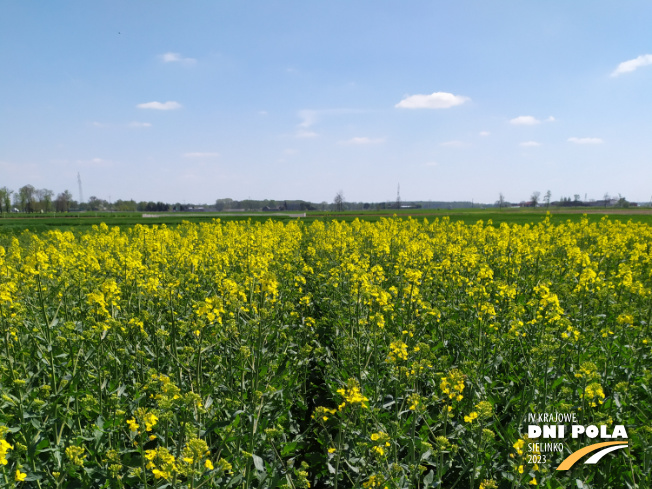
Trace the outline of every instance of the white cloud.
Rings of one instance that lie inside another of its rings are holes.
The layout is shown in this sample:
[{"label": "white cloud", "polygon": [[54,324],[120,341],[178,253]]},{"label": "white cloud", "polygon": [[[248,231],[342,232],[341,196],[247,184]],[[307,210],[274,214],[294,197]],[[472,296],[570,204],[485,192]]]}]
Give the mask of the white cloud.
[{"label": "white cloud", "polygon": [[641,67],[652,64],[652,54],[647,54],[636,57],[637,58],[620,63],[616,69],[610,74],[613,78],[622,74],[632,72]]},{"label": "white cloud", "polygon": [[355,145],[361,145],[378,144],[384,142],[384,138],[378,138],[358,137],[354,137],[345,141],[341,141],[340,144]]},{"label": "white cloud", "polygon": [[541,143],[534,141],[528,141],[524,142],[521,142],[519,145],[522,147],[536,147],[541,146]]},{"label": "white cloud", "polygon": [[[325,116],[333,116],[358,113],[363,112],[363,110],[343,108],[336,108],[334,109],[318,109],[320,110],[308,109],[300,110],[297,114],[301,121],[297,126],[300,130],[306,130],[320,121]],[[314,136],[306,136],[310,138]]]},{"label": "white cloud", "polygon": [[196,59],[187,57],[186,58],[182,57],[179,53],[169,52],[159,56],[164,63],[169,63],[174,62],[186,64],[194,64],[196,61]]},{"label": "white cloud", "polygon": [[533,116],[519,116],[508,121],[512,124],[517,125],[536,125],[542,122],[554,122],[557,120],[552,116],[550,116],[546,119],[542,121],[538,119]]},{"label": "white cloud", "polygon": [[406,97],[394,106],[397,108],[418,109],[444,109],[463,104],[471,99],[468,97],[445,92],[435,92],[429,95],[419,94]]},{"label": "white cloud", "polygon": [[479,134],[480,136],[485,137],[489,136],[491,133],[487,131],[481,131]]},{"label": "white cloud", "polygon": [[520,116],[515,118],[514,118],[509,121],[511,124],[518,125],[535,125],[540,123],[541,121],[532,116]]},{"label": "white cloud", "polygon": [[215,158],[220,156],[220,154],[216,152],[188,152],[190,153],[186,153],[182,156],[185,158]]},{"label": "white cloud", "polygon": [[450,140],[452,141],[448,141],[440,143],[440,146],[449,147],[461,147],[465,144],[461,141],[457,140]]},{"label": "white cloud", "polygon": [[316,132],[303,129],[299,129],[295,134],[295,137],[300,138],[313,138],[319,136]]},{"label": "white cloud", "polygon": [[604,141],[600,138],[588,137],[582,138],[572,137],[567,139],[569,140],[567,141],[577,144],[602,144],[603,142]]},{"label": "white cloud", "polygon": [[438,166],[438,163],[434,161],[430,161],[430,162],[423,163],[421,166],[429,167],[433,167]]},{"label": "white cloud", "polygon": [[291,148],[290,148],[283,150],[283,154],[289,156],[295,155],[299,153],[299,150]]},{"label": "white cloud", "polygon": [[135,128],[147,128],[151,127],[151,123],[146,122],[142,122],[134,121],[130,123],[129,122],[128,127]]},{"label": "white cloud", "polygon": [[182,107],[182,105],[175,101],[168,101],[163,103],[156,101],[152,102],[137,104],[137,108],[145,109],[162,110],[173,110],[178,109]]}]

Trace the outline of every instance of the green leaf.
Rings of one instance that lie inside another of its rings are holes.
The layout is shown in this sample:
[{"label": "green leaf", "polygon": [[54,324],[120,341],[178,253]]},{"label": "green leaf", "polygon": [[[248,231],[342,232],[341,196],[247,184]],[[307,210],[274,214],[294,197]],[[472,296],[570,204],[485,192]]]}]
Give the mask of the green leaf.
[{"label": "green leaf", "polygon": [[424,478],[424,485],[427,487],[431,485],[432,485],[434,478],[434,471],[432,470],[430,470],[426,475]]},{"label": "green leaf", "polygon": [[265,467],[264,462],[262,458],[254,454],[252,454],[253,461],[255,466],[258,471],[265,471]]},{"label": "green leaf", "polygon": [[284,457],[289,455],[295,451],[297,446],[297,442],[292,442],[283,446],[282,450],[281,451],[281,456]]}]

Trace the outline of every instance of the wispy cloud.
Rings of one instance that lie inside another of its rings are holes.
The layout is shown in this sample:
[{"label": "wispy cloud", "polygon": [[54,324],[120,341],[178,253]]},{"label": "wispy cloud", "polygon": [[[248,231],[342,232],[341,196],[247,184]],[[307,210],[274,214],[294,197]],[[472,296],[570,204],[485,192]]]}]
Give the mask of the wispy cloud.
[{"label": "wispy cloud", "polygon": [[536,147],[541,146],[541,143],[534,141],[525,141],[518,144],[522,147]]},{"label": "wispy cloud", "polygon": [[298,129],[295,134],[295,137],[300,138],[313,138],[318,136],[318,133],[309,130],[303,129]]},{"label": "wispy cloud", "polygon": [[456,140],[450,140],[452,141],[448,141],[440,143],[440,146],[449,147],[453,147],[458,148],[464,146],[464,144],[462,141]]},{"label": "wispy cloud", "polygon": [[570,137],[567,141],[577,144],[601,144],[604,142],[601,138],[589,137],[580,138],[576,137]]},{"label": "wispy cloud", "polygon": [[142,109],[165,110],[172,110],[179,109],[183,106],[181,104],[175,101],[168,101],[163,103],[156,101],[151,102],[138,104],[136,107]]},{"label": "wispy cloud", "polygon": [[616,77],[622,74],[632,72],[641,67],[652,64],[652,54],[645,54],[637,57],[637,58],[620,63],[618,66],[611,74],[612,77]]},{"label": "wispy cloud", "polygon": [[449,108],[463,104],[471,100],[469,97],[454,94],[445,92],[435,92],[429,95],[421,94],[407,96],[397,104],[395,106],[396,108],[417,109],[444,109]]},{"label": "wispy cloud", "polygon": [[216,152],[190,152],[183,154],[184,159],[185,158],[193,158],[197,159],[204,158],[216,158],[220,156],[220,154]]},{"label": "wispy cloud", "polygon": [[196,59],[188,57],[182,57],[179,53],[169,52],[159,56],[161,60],[165,63],[173,63],[192,64],[196,63]]},{"label": "wispy cloud", "polygon": [[335,108],[333,109],[306,109],[300,110],[297,114],[301,121],[298,125],[298,127],[308,128],[314,125],[326,116],[333,116],[359,113],[364,111],[358,109],[340,108]]},{"label": "wispy cloud", "polygon": [[489,136],[491,133],[487,131],[481,131],[479,134],[480,136],[485,137]]},{"label": "wispy cloud", "polygon": [[556,119],[552,116],[550,116],[544,120],[540,120],[533,116],[527,115],[529,116],[519,116],[510,120],[509,122],[514,125],[536,125],[542,122],[555,122]]},{"label": "wispy cloud", "polygon": [[340,144],[351,145],[366,145],[383,143],[385,139],[381,138],[357,137],[352,138],[344,141],[340,141]]},{"label": "wispy cloud", "polygon": [[129,128],[148,128],[152,126],[152,124],[148,122],[144,122],[134,121],[127,123],[106,123],[94,121],[91,125],[97,128],[114,128],[112,129],[128,127]]},{"label": "wispy cloud", "polygon": [[535,125],[540,123],[541,121],[532,116],[519,116],[510,120],[510,123],[516,125]]},{"label": "wispy cloud", "polygon": [[313,110],[302,110],[298,112],[299,119],[302,119],[298,126],[298,127],[307,128],[313,126],[317,122],[318,118],[319,111]]},{"label": "wispy cloud", "polygon": [[438,163],[434,161],[432,161],[424,163],[420,166],[429,167],[434,167],[438,166]]},{"label": "wispy cloud", "polygon": [[301,138],[312,138],[319,135],[311,129],[315,125],[323,118],[327,116],[332,116],[357,113],[362,112],[362,110],[342,108],[337,108],[333,109],[304,109],[297,112],[297,116],[302,120],[297,125],[297,130],[294,137]]}]

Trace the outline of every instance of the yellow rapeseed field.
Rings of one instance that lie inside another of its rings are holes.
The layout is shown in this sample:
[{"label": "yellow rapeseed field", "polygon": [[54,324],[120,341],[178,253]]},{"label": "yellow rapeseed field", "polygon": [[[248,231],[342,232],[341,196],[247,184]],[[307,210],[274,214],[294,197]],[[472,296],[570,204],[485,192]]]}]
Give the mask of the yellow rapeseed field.
[{"label": "yellow rapeseed field", "polygon": [[[280,223],[220,222],[120,229],[101,225],[88,232],[24,233],[0,249],[0,486],[51,488],[309,488],[397,488],[651,487],[652,339],[652,229],[649,225],[609,221],[519,226],[385,219],[378,222]],[[580,443],[568,439],[568,449],[532,464],[527,436],[527,413],[574,413],[582,425],[626,426],[630,446],[595,465],[579,465],[564,473],[554,469]]]}]

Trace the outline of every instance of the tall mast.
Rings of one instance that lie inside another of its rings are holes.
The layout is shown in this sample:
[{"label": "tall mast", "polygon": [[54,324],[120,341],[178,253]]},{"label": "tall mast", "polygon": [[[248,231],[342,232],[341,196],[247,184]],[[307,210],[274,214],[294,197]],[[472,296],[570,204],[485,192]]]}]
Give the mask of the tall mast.
[{"label": "tall mast", "polygon": [[81,178],[79,173],[78,171],[77,180],[78,178],[79,197],[80,201],[79,202],[80,204],[83,203],[83,199],[82,184]]}]

